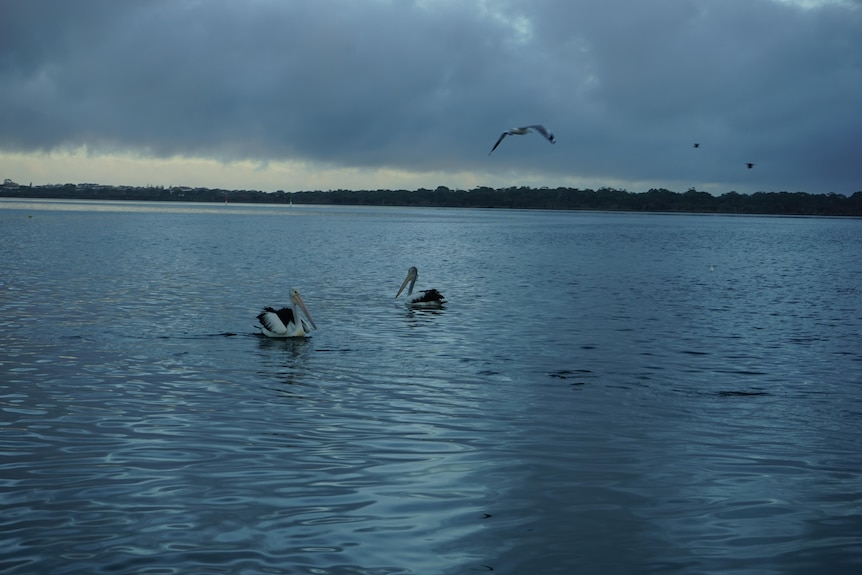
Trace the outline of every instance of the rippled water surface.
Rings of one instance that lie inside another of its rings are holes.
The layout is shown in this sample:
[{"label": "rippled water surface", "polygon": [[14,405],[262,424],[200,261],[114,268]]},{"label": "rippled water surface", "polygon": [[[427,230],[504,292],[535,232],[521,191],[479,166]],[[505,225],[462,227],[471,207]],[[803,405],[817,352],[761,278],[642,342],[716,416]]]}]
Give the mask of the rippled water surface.
[{"label": "rippled water surface", "polygon": [[[862,573],[862,220],[836,219],[418,209],[0,200],[0,574],[203,574],[718,573],[781,574]],[[287,304],[289,287],[300,288],[319,328],[308,341],[277,341],[260,337],[252,327],[261,306]],[[410,265],[420,268],[418,287],[439,288],[451,302],[440,312],[410,311],[392,299]]]}]

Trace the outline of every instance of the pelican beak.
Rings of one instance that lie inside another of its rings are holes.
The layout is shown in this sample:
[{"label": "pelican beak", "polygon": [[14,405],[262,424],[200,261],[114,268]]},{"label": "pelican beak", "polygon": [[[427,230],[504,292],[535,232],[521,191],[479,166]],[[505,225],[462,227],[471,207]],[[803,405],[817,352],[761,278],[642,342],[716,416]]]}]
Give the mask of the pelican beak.
[{"label": "pelican beak", "polygon": [[313,328],[317,330],[317,327],[302,298],[300,294],[296,291],[294,304],[300,309],[309,321]]},{"label": "pelican beak", "polygon": [[398,298],[407,285],[410,284],[410,287],[407,294],[411,294],[414,285],[417,278],[417,273],[415,272],[415,268],[411,268],[408,272],[406,277],[394,298]]}]

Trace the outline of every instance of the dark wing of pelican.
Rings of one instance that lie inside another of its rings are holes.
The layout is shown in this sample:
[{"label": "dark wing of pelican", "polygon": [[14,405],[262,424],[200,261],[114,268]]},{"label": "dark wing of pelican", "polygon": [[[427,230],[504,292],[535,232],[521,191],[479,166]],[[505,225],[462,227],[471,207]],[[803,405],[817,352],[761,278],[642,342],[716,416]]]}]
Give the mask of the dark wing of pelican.
[{"label": "dark wing of pelican", "polygon": [[443,295],[437,289],[430,289],[428,290],[422,290],[413,298],[412,303],[413,305],[422,304],[436,304],[441,305],[446,303]]},{"label": "dark wing of pelican", "polygon": [[494,145],[489,153],[489,155],[494,151],[508,134],[508,131],[504,131]]},{"label": "dark wing of pelican", "polygon": [[257,317],[260,322],[268,331],[279,334],[286,332],[286,327],[291,323],[295,323],[295,317],[292,309],[286,307],[277,310],[271,307],[267,306],[263,310]]}]

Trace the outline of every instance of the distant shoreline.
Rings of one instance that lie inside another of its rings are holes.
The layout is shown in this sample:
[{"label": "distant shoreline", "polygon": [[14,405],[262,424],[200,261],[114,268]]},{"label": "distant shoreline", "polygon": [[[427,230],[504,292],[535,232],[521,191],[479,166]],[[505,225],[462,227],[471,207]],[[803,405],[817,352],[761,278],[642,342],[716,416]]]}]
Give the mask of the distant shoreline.
[{"label": "distant shoreline", "polygon": [[110,186],[95,184],[73,184],[38,186],[22,186],[8,180],[0,187],[0,198],[156,201],[181,202],[342,205],[423,207],[444,207],[602,211],[657,212],[828,216],[862,216],[862,191],[846,196],[838,194],[810,194],[802,192],[758,192],[750,195],[730,192],[717,196],[693,189],[679,193],[662,188],[636,193],[610,188],[591,189],[514,187],[498,189],[480,187],[469,190],[454,190],[441,186],[433,190],[421,188],[416,190],[347,190],[276,192],[179,187],[150,187]]}]

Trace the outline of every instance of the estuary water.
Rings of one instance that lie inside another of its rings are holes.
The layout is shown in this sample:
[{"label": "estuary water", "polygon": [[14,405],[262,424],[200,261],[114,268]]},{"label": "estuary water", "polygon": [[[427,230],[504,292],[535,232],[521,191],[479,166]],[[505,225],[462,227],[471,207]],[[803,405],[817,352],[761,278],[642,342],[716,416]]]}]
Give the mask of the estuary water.
[{"label": "estuary water", "polygon": [[[862,220],[577,212],[1,200],[0,210],[0,574],[109,574],[592,574],[856,574],[862,566]],[[307,340],[268,340],[253,329],[261,306],[287,304],[290,287],[299,288],[319,329]],[[441,311],[412,311],[393,298],[409,266],[419,267],[418,288],[438,288],[450,302]]]}]

